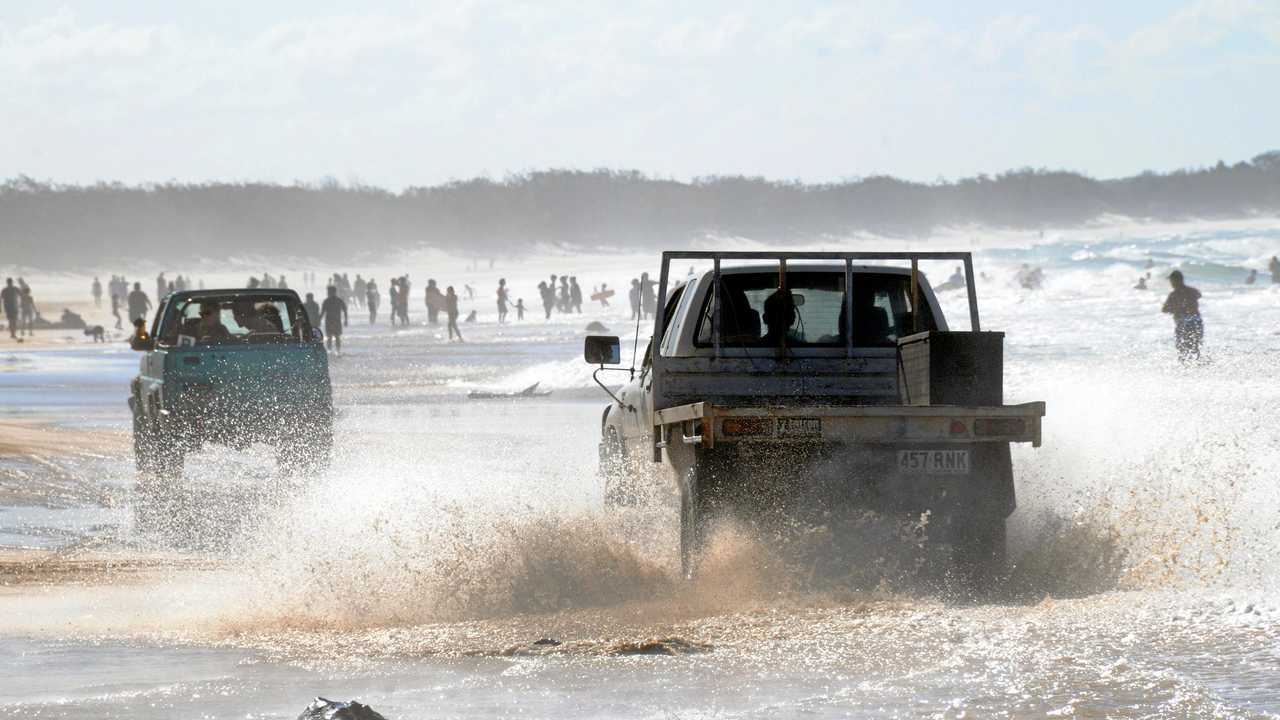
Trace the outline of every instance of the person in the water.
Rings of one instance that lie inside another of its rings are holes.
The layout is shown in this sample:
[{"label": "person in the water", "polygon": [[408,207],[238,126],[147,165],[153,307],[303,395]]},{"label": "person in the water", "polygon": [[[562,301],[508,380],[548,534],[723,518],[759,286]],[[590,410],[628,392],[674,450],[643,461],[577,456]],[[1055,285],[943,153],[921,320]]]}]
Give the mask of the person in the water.
[{"label": "person in the water", "polygon": [[1168,276],[1172,289],[1162,308],[1162,312],[1172,314],[1175,322],[1175,343],[1180,361],[1184,363],[1200,360],[1200,348],[1204,333],[1203,321],[1200,315],[1198,304],[1201,294],[1198,290],[1185,284],[1183,274],[1176,270]]}]

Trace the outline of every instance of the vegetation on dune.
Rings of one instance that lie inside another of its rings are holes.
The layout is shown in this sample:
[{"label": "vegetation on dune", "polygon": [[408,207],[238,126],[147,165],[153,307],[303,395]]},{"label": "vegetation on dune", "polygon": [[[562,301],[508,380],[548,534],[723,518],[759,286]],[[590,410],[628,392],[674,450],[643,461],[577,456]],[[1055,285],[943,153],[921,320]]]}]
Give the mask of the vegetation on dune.
[{"label": "vegetation on dune", "polygon": [[335,183],[282,185],[251,183],[162,184],[131,187],[113,182],[82,186],[47,183],[20,176],[0,186],[0,263],[75,268],[132,258],[221,257],[240,255],[293,256],[340,260],[426,246],[479,257],[523,254],[539,243],[594,249],[635,249],[679,246],[710,235],[735,235],[781,243],[796,243],[859,232],[920,236],[940,226],[973,224],[1010,228],[1078,225],[1106,215],[1165,220],[1243,216],[1280,211],[1280,150],[1241,163],[1100,181],[1072,172],[1025,169],[949,182],[919,183],[878,176],[824,184],[773,181],[757,177],[707,177],[684,182],[649,177],[637,172],[548,170],[510,176],[500,181],[475,179],[394,193],[373,187]]}]

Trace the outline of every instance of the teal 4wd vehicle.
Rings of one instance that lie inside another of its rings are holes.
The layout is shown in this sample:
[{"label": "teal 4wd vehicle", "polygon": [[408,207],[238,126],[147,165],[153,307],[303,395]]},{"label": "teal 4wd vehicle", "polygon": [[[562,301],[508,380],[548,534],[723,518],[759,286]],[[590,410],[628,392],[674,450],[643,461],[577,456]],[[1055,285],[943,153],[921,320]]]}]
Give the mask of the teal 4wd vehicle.
[{"label": "teal 4wd vehicle", "polygon": [[327,357],[320,332],[312,328],[297,294],[289,290],[232,289],[176,292],[169,295],[159,304],[149,337],[133,339],[133,348],[144,353],[129,398],[141,494],[172,488],[183,476],[185,458],[208,442],[243,449],[258,442],[273,446],[282,474],[295,476],[323,471],[328,466],[332,436],[332,400]]}]

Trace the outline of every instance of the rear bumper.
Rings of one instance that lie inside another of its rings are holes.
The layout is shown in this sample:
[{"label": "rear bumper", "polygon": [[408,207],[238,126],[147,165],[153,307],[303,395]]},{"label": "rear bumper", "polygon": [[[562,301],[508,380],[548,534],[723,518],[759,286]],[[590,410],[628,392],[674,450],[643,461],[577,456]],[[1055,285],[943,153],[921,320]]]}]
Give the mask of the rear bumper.
[{"label": "rear bumper", "polygon": [[1030,443],[1037,448],[1041,443],[1041,424],[1046,408],[1043,402],[981,407],[945,406],[882,406],[718,407],[706,401],[655,411],[653,415],[655,455],[669,443],[682,443],[710,449],[720,444],[744,442],[759,443],[918,444]]},{"label": "rear bumper", "polygon": [[332,414],[331,405],[323,399],[307,395],[289,398],[275,397],[272,402],[210,393],[188,392],[174,399],[170,406],[161,411],[166,423],[174,435],[192,445],[208,442],[238,446],[256,442],[279,444],[289,439],[331,432]]}]

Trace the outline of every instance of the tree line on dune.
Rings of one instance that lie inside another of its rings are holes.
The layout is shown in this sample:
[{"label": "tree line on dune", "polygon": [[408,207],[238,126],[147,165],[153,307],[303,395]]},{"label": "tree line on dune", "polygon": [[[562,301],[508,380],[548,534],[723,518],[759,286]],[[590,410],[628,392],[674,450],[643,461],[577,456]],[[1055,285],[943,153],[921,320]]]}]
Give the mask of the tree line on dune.
[{"label": "tree line on dune", "polygon": [[649,177],[635,171],[538,171],[495,180],[475,179],[393,193],[379,188],[330,182],[312,185],[206,183],[129,186],[113,182],[84,186],[44,183],[20,176],[0,186],[0,264],[58,268],[88,268],[123,260],[184,258],[295,257],[334,261],[375,261],[396,250],[429,247],[472,257],[521,256],[548,244],[568,249],[639,250],[681,247],[712,236],[739,236],[779,245],[811,242],[863,232],[918,237],[942,226],[973,224],[999,228],[1030,229],[1078,225],[1108,215],[1161,220],[1239,217],[1280,211],[1280,150],[1233,164],[1099,181],[1073,172],[1026,169],[950,182],[920,183],[879,176],[826,184],[773,181],[756,177],[710,177],[684,182]]}]

